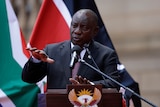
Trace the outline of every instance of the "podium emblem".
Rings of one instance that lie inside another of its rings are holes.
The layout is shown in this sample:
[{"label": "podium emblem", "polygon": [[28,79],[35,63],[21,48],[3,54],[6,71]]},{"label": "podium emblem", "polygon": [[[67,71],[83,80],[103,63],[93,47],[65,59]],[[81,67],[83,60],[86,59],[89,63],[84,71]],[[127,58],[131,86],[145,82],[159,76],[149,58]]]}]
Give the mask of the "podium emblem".
[{"label": "podium emblem", "polygon": [[74,89],[73,87],[72,91],[71,89],[68,95],[69,100],[74,106],[75,107],[98,107],[97,104],[98,104],[100,100],[102,95],[101,94],[100,90],[98,88],[94,87],[94,89],[91,89],[83,88],[79,90]]}]

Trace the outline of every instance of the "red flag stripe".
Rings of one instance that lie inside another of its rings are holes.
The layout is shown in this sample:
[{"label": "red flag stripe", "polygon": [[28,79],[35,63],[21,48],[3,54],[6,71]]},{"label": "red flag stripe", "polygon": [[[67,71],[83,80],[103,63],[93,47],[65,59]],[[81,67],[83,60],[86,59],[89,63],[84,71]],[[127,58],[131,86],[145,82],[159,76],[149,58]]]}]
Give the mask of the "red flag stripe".
[{"label": "red flag stripe", "polygon": [[72,20],[71,15],[67,7],[66,8],[66,4],[62,1],[64,0],[53,0],[53,1],[60,12],[68,25],[70,28],[71,18]]},{"label": "red flag stripe", "polygon": [[51,0],[44,0],[44,4],[43,2],[38,16],[37,21],[34,27],[33,32],[32,32],[30,41],[31,47],[36,47],[40,49],[42,49],[44,48],[46,44],[68,40],[70,36],[69,35],[69,27],[66,22],[64,18],[57,7],[56,7],[55,3]]},{"label": "red flag stripe", "polygon": [[23,53],[25,54],[28,59],[29,57],[30,56],[28,51],[26,49],[26,42],[22,32],[20,28],[20,34],[22,46]]}]

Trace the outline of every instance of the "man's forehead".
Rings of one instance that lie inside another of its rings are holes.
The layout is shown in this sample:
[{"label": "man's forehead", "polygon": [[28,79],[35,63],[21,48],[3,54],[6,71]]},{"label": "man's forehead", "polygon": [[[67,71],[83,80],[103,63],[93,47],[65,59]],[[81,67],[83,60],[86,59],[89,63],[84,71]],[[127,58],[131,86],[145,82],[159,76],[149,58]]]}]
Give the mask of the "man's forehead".
[{"label": "man's forehead", "polygon": [[81,20],[87,21],[88,21],[88,20],[90,16],[91,15],[86,15],[88,14],[84,11],[80,11],[78,12],[73,16],[73,20],[78,20],[76,21],[80,20],[83,21]]},{"label": "man's forehead", "polygon": [[89,22],[88,17],[84,15],[77,15],[73,17],[72,22],[74,22],[77,23],[75,22],[87,23]]},{"label": "man's forehead", "polygon": [[86,12],[82,11],[78,11],[73,17],[80,18],[86,16]]}]

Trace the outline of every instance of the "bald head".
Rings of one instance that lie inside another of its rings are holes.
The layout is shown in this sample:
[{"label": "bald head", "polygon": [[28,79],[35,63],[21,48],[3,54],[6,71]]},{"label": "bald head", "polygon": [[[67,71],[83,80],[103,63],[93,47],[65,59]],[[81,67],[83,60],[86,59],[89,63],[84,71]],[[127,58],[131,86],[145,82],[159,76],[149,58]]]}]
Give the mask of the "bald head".
[{"label": "bald head", "polygon": [[89,9],[80,9],[80,10],[76,12],[73,16],[73,18],[76,17],[81,18],[85,16],[86,16],[87,19],[88,17],[90,21],[96,25],[98,25],[98,18],[95,12]]}]

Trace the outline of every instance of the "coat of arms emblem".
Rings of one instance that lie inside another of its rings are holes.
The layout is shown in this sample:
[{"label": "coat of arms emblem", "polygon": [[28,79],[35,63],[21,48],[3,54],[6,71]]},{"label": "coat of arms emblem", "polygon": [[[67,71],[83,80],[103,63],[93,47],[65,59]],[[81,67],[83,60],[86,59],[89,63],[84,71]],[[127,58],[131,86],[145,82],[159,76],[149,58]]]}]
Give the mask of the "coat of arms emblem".
[{"label": "coat of arms emblem", "polygon": [[98,104],[100,100],[102,95],[101,96],[101,92],[98,88],[94,87],[93,89],[89,89],[83,88],[79,90],[73,89],[69,92],[68,96],[69,100],[74,106],[75,107],[98,107],[97,104]]}]

